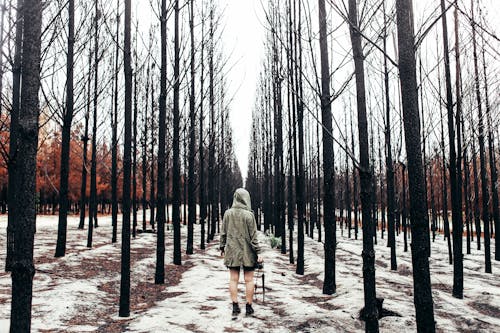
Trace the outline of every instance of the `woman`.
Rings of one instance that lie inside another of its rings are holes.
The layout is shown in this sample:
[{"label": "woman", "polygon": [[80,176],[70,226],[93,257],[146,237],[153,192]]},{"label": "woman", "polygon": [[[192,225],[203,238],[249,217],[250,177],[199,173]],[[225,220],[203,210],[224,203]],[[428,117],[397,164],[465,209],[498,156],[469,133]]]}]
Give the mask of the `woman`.
[{"label": "woman", "polygon": [[243,267],[246,292],[246,315],[251,315],[255,312],[252,307],[252,303],[254,291],[254,270],[257,262],[263,262],[259,255],[260,251],[260,247],[257,239],[255,218],[251,206],[250,196],[247,190],[240,188],[234,192],[232,207],[226,211],[223,218],[223,222],[220,240],[220,245],[221,255],[224,256],[224,264],[230,269],[230,276],[229,289],[233,307],[232,315],[235,316],[241,311],[238,305],[238,301],[237,292],[240,269]]}]

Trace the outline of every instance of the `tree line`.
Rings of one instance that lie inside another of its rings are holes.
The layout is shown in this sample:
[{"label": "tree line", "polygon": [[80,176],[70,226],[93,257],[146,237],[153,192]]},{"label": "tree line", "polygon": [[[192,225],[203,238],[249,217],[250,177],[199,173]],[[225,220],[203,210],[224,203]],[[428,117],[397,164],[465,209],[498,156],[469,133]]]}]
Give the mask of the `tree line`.
[{"label": "tree line", "polygon": [[[2,47],[10,58],[1,68],[12,71],[13,80],[2,88],[13,96],[2,95],[2,179],[4,211],[8,211],[6,270],[12,272],[11,332],[30,331],[35,223],[37,213],[59,214],[55,257],[62,257],[67,253],[66,242],[68,214],[80,214],[79,229],[87,229],[87,246],[92,247],[93,228],[98,227],[98,213],[111,213],[113,226],[109,241],[118,242],[118,215],[123,214],[121,238],[122,256],[119,315],[128,317],[130,306],[130,242],[138,233],[153,230],[157,235],[157,258],[155,284],[165,284],[165,224],[172,224],[174,232],[173,263],[181,266],[181,251],[191,255],[195,248],[204,249],[218,232],[222,212],[231,204],[232,189],[243,186],[242,176],[236,160],[229,117],[230,102],[227,75],[229,59],[222,48],[221,10],[214,1],[159,1],[150,3],[152,19],[146,27],[138,21],[144,16],[129,1],[57,1],[45,4],[36,0],[10,0],[3,3],[1,33]],[[202,231],[200,239],[194,240],[193,225],[200,222]],[[180,223],[188,225],[187,239],[181,239]]]},{"label": "tree line", "polygon": [[[499,226],[498,189],[498,123],[494,120],[498,112],[496,96],[491,95],[492,89],[498,89],[498,52],[494,49],[499,40],[486,19],[485,4],[480,1],[436,1],[428,4],[433,10],[431,14],[414,11],[414,7],[420,5],[409,0],[386,1],[342,2],[318,0],[317,4],[298,0],[267,1],[264,6],[266,34],[264,58],[256,92],[249,159],[247,184],[256,199],[257,215],[264,230],[282,238],[280,252],[288,255],[298,274],[304,274],[304,236],[314,237],[324,244],[325,275],[322,293],[336,293],[335,255],[339,231],[342,236],[358,239],[361,228],[366,332],[377,332],[380,307],[376,304],[375,243],[384,242],[390,249],[390,270],[397,270],[397,252],[411,250],[412,257],[417,331],[435,331],[429,262],[433,244],[441,235],[447,241],[450,263],[453,267],[453,297],[464,298],[463,244],[470,255],[473,240],[484,253],[484,272],[491,273],[491,238],[495,243],[495,260],[500,260],[499,241],[495,232]],[[397,249],[397,237],[402,238],[402,249]],[[449,18],[454,29],[450,30]]]}]

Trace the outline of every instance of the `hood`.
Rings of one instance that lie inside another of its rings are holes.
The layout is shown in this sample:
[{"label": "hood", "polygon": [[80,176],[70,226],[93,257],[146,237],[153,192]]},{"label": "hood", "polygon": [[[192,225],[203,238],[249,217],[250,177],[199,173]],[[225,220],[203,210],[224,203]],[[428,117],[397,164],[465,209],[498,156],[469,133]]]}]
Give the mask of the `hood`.
[{"label": "hood", "polygon": [[251,201],[249,192],[246,189],[240,188],[235,191],[235,192],[233,196],[233,203],[232,208],[240,208],[245,209],[251,211]]}]

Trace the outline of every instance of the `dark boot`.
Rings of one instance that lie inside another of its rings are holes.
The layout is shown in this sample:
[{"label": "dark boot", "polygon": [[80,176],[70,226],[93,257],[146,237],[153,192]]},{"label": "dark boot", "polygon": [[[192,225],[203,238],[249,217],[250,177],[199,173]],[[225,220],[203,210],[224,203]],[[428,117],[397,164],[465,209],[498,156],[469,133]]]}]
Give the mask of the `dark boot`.
[{"label": "dark boot", "polygon": [[234,302],[232,303],[233,307],[232,314],[233,316],[237,316],[241,311],[237,302]]},{"label": "dark boot", "polygon": [[246,315],[249,316],[253,315],[254,311],[254,308],[253,310],[252,305],[247,303],[246,306]]}]

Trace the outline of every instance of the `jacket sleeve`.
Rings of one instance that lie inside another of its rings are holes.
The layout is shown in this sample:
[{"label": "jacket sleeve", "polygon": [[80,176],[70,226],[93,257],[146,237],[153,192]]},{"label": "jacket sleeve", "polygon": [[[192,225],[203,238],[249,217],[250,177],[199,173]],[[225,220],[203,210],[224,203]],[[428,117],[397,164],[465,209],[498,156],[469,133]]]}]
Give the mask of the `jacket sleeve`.
[{"label": "jacket sleeve", "polygon": [[252,212],[251,217],[251,219],[249,223],[249,233],[251,245],[253,250],[256,254],[260,254],[261,250],[257,236],[257,232],[256,231],[257,229],[256,224],[255,217]]},{"label": "jacket sleeve", "polygon": [[219,248],[222,252],[224,249],[226,244],[227,236],[227,214],[224,214],[220,237],[220,244]]}]

